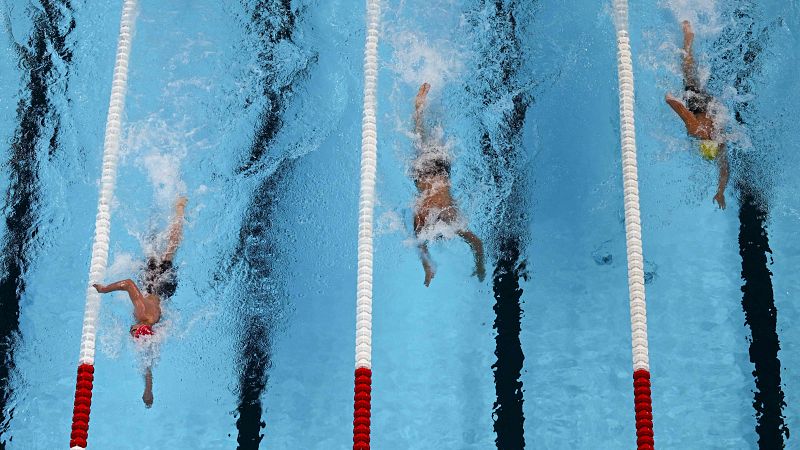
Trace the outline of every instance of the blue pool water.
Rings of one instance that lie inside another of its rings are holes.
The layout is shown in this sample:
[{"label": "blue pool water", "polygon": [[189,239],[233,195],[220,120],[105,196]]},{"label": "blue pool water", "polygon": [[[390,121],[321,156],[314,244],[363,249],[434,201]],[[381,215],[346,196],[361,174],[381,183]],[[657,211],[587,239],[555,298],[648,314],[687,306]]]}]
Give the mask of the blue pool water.
[{"label": "blue pool water", "polygon": [[[378,110],[379,143],[374,284],[372,445],[377,449],[484,448],[617,449],[635,446],[620,156],[615,34],[610,2],[405,0],[382,5]],[[127,336],[132,308],[123,294],[102,298],[89,444],[96,449],[184,449],[259,448],[282,449],[337,449],[351,446],[358,184],[360,158],[364,5],[361,1],[251,0],[236,2],[141,0],[132,49],[107,281],[136,276],[144,256],[161,242],[176,194],[189,196],[184,240],[177,255],[179,290],[167,301],[157,349],[152,410],[141,405],[143,354]],[[792,2],[666,0],[651,6],[632,1],[630,16],[636,83],[638,148],[656,445],[663,449],[781,448],[800,448],[767,421],[780,416],[788,429],[796,430],[800,332],[791,326],[800,312],[794,301],[800,282],[792,269],[800,264],[798,137],[792,120],[797,116],[800,9]],[[1,2],[0,128],[5,225],[1,226],[4,375],[0,448],[47,449],[67,446],[105,122],[122,3],[55,0]],[[430,247],[438,274],[426,289],[410,226],[416,189],[410,179],[413,97],[422,81],[432,83],[430,113],[454,156],[453,185],[459,205],[487,246],[487,280],[472,278],[472,256],[463,241],[436,242]],[[712,205],[715,167],[698,158],[679,121],[662,100],[666,92],[680,93],[680,18],[695,22],[697,58],[730,116],[732,175],[725,212]],[[769,210],[766,228],[780,348],[782,411],[758,414],[753,404],[768,374],[753,364],[769,345],[749,342],[763,324],[747,319],[743,307],[739,196],[744,188],[760,192],[758,207]]]}]

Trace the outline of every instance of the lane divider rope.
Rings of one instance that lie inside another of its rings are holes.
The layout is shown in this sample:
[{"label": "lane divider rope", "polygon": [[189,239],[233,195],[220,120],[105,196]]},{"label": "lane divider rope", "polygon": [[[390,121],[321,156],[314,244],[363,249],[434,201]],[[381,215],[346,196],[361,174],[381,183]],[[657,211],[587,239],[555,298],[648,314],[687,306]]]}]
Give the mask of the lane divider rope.
[{"label": "lane divider rope", "polygon": [[646,308],[639,200],[636,145],[634,115],[634,82],[631,50],[628,29],[628,0],[614,0],[618,66],[622,161],[624,193],[624,209],[625,219],[632,346],[634,389],[634,402],[636,417],[637,450],[654,450],[654,443],[652,405],[649,364]]},{"label": "lane divider rope", "polygon": [[137,0],[124,0],[113,76],[112,87],[105,131],[100,189],[86,298],[86,302],[82,332],[74,404],[70,445],[71,450],[85,449],[87,445],[89,422],[94,374],[94,363],[96,334],[100,303],[100,296],[91,285],[102,281],[107,267],[110,233],[111,206],[116,176],[121,129],[121,117],[124,109],[129,59],[136,11]]},{"label": "lane divider rope", "polygon": [[380,11],[380,0],[366,0],[366,32],[364,66],[364,102],[363,106],[358,239],[356,335],[355,356],[355,373],[353,437],[353,450],[370,450],[371,393],[372,372],[371,367],[373,245],[373,215],[374,211],[377,157],[377,129],[376,125],[378,62],[378,46]]}]

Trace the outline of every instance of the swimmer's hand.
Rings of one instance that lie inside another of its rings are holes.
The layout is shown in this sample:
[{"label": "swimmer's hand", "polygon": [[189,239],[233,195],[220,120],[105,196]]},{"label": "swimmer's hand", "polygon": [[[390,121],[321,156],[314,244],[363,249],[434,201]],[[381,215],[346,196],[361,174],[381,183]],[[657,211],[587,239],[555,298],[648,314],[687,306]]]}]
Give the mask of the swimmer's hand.
[{"label": "swimmer's hand", "polygon": [[149,390],[145,390],[145,391],[142,396],[142,399],[144,403],[146,408],[151,408],[154,400],[153,393]]},{"label": "swimmer's hand", "polygon": [[726,203],[725,199],[724,194],[723,192],[719,192],[714,196],[713,201],[714,201],[719,205],[720,209],[726,209]]},{"label": "swimmer's hand", "polygon": [[147,367],[144,378],[145,384],[144,393],[143,391],[142,399],[146,407],[147,408],[151,408],[153,403],[152,383],[153,383],[152,371],[151,367]]},{"label": "swimmer's hand", "polygon": [[476,268],[476,269],[473,273],[481,282],[484,281],[485,277],[485,268],[483,264],[479,264]]},{"label": "swimmer's hand", "polygon": [[424,285],[428,288],[432,279],[435,275],[434,271],[430,265],[426,265],[424,266],[425,274],[425,278]]}]

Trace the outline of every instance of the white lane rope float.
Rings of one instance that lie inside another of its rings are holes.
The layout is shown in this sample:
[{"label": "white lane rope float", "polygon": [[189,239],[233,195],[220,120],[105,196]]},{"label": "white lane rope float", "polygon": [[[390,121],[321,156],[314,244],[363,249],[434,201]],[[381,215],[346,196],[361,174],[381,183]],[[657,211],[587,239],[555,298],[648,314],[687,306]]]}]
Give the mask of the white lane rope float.
[{"label": "white lane rope float", "polygon": [[625,220],[632,345],[634,389],[634,399],[636,418],[637,450],[654,450],[654,442],[652,406],[649,364],[645,292],[639,200],[634,113],[634,84],[631,49],[628,28],[628,0],[614,0],[614,6],[617,44],[622,162],[624,193],[624,208]]},{"label": "white lane rope float", "polygon": [[94,375],[94,364],[97,321],[100,305],[100,295],[91,285],[102,281],[107,267],[110,235],[111,206],[116,177],[121,129],[121,118],[124,108],[127,85],[128,67],[135,20],[137,0],[124,0],[122,12],[109,107],[105,131],[100,189],[86,296],[86,302],[81,339],[70,445],[71,450],[78,450],[87,448],[88,431]]},{"label": "white lane rope float", "polygon": [[372,304],[373,286],[372,278],[373,270],[373,220],[375,197],[377,154],[377,130],[376,125],[378,62],[378,46],[380,11],[380,0],[366,0],[366,32],[364,64],[364,98],[362,122],[362,134],[358,239],[355,369],[353,440],[353,450],[370,450],[371,390]]}]

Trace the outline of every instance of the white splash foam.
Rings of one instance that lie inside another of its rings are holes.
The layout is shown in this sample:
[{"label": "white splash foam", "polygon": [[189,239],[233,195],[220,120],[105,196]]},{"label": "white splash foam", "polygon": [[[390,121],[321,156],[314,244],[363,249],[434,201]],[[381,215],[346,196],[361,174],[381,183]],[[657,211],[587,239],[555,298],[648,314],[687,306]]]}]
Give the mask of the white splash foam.
[{"label": "white splash foam", "polygon": [[[123,343],[123,340],[127,334],[128,327],[122,323],[120,319],[112,314],[103,312],[103,319],[101,322],[101,332],[98,337],[99,349],[103,355],[111,359],[115,359],[119,357]],[[103,298],[110,298],[108,295]]]},{"label": "white splash foam", "polygon": [[393,210],[382,213],[378,219],[377,224],[376,235],[383,235],[395,233],[403,229],[403,220],[401,214],[396,211]]},{"label": "white splash foam", "polygon": [[457,233],[467,228],[467,222],[459,212],[455,219],[450,221],[439,218],[444,211],[442,208],[428,208],[426,218],[426,225],[417,235],[417,242],[434,241],[438,239],[443,239],[448,240],[457,237]]},{"label": "white splash foam", "polygon": [[133,273],[140,269],[141,265],[141,261],[130,253],[120,252],[115,252],[113,263],[108,268],[106,274],[106,280],[116,280],[130,277],[132,273]]},{"label": "white splash foam", "polygon": [[718,10],[716,0],[664,0],[661,5],[670,10],[673,14],[677,22],[688,20],[692,23],[695,33],[702,35],[712,35],[721,32],[723,27],[721,14]]},{"label": "white splash foam", "polygon": [[180,123],[172,125],[155,115],[151,115],[142,121],[134,123],[129,127],[125,151],[125,156],[132,155],[135,159],[135,163],[143,168],[153,188],[156,203],[163,208],[170,208],[178,195],[186,191],[186,184],[181,180],[180,173],[181,163],[187,153],[188,143],[192,141],[192,136],[195,130],[185,130]]},{"label": "white splash foam", "polygon": [[447,41],[433,41],[424,34],[406,30],[390,34],[388,39],[394,49],[391,67],[404,83],[417,87],[425,82],[431,83],[433,91],[442,87],[445,83],[458,78],[464,69],[464,56]]}]

